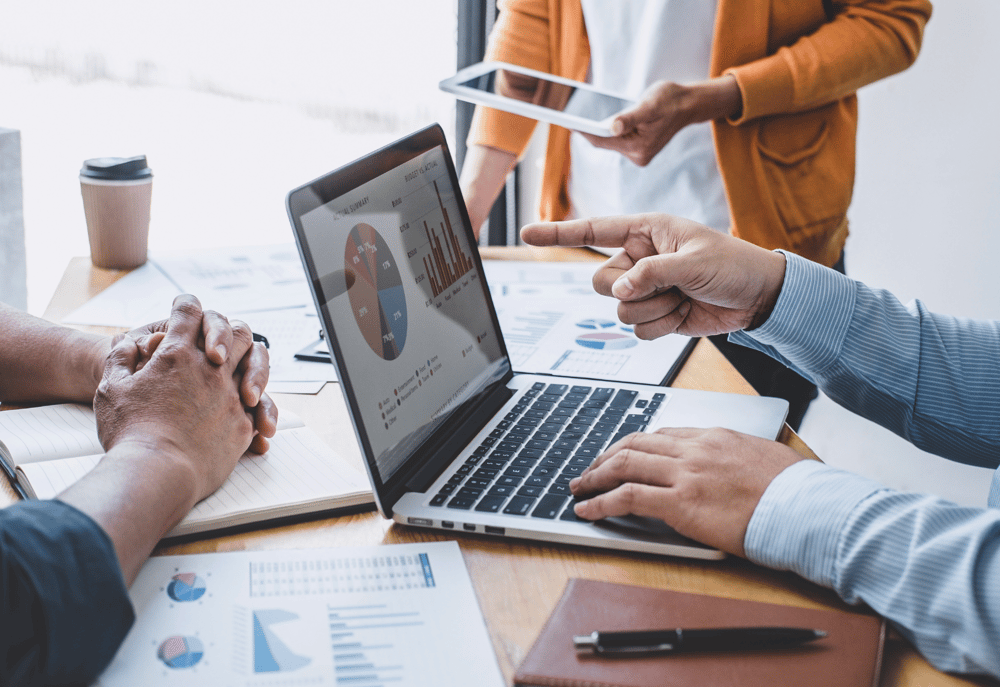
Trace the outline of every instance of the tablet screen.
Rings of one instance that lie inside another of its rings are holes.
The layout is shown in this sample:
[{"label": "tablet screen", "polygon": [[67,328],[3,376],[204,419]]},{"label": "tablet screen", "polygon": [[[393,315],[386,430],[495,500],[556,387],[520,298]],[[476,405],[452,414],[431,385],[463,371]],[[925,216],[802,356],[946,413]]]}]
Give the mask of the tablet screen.
[{"label": "tablet screen", "polygon": [[498,68],[487,72],[480,76],[460,83],[459,85],[475,90],[500,95],[597,122],[603,121],[630,107],[633,103],[626,99],[603,93],[559,83],[538,77]]}]

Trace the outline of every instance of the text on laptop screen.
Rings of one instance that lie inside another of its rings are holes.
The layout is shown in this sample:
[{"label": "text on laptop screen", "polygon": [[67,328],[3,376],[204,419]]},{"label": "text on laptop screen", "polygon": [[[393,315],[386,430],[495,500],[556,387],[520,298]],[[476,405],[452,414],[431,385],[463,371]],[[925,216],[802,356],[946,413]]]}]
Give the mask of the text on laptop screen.
[{"label": "text on laptop screen", "polygon": [[503,376],[508,368],[486,301],[483,278],[476,268],[467,236],[442,149],[438,147],[403,162],[400,166],[301,216],[319,279],[316,288],[317,299],[333,326],[381,479],[385,482],[421,443],[437,430],[455,408]]}]

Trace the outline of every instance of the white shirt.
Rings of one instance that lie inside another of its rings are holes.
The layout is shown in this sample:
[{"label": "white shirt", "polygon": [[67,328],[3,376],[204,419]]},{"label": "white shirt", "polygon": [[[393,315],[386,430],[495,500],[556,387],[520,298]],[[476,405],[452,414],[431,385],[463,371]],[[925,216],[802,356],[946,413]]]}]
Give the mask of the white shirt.
[{"label": "white shirt", "polygon": [[[686,217],[721,230],[728,230],[731,222],[722,181],[717,165],[709,121],[683,128],[644,169],[634,164],[619,153],[595,148],[577,133],[571,136],[571,167],[569,183],[572,216],[585,217],[660,211]],[[708,79],[716,0],[581,0],[591,51],[590,81],[596,86],[637,100],[650,84],[662,80],[684,83]]]}]

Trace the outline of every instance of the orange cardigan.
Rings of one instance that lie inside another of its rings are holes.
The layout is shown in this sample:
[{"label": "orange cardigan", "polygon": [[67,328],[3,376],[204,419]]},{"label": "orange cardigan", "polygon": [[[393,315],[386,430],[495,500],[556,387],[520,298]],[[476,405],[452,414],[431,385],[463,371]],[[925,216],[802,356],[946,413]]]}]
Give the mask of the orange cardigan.
[{"label": "orange cardigan", "polygon": [[[907,68],[916,59],[931,6],[928,0],[718,0],[711,58],[710,77],[733,73],[742,91],[742,113],[738,119],[712,122],[716,154],[734,223],[731,233],[768,249],[783,248],[830,266],[841,254],[847,235],[846,214],[851,200],[854,178],[858,88]],[[515,63],[576,80],[586,80],[589,63],[589,47],[580,0],[506,0],[491,34],[485,59]],[[550,126],[539,208],[543,220],[565,219],[570,207],[567,186],[570,166],[569,130]],[[500,149],[521,157],[537,122],[519,116],[481,107],[476,110],[468,142]]]}]

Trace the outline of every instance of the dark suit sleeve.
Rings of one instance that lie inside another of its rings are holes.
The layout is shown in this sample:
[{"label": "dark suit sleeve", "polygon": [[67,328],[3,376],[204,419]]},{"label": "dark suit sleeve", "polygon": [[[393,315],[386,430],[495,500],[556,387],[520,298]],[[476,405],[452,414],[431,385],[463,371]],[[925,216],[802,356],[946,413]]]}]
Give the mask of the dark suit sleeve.
[{"label": "dark suit sleeve", "polygon": [[134,614],[111,540],[91,518],[67,504],[55,500],[22,502],[0,511],[0,685],[9,686],[33,685],[90,684],[111,660],[134,620]]}]

